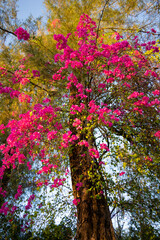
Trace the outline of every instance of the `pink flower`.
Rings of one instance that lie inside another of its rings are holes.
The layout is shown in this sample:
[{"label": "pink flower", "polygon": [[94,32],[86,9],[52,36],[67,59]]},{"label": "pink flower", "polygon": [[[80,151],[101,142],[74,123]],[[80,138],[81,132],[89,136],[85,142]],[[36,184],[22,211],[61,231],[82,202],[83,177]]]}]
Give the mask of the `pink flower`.
[{"label": "pink flower", "polygon": [[85,147],[89,147],[89,143],[85,140],[83,140],[77,144],[81,146],[84,145]]},{"label": "pink flower", "polygon": [[73,204],[77,206],[80,201],[80,199],[74,199],[73,202]]},{"label": "pink flower", "polygon": [[116,40],[121,40],[119,39],[123,38],[120,34],[116,32],[115,35],[116,33]]},{"label": "pink flower", "polygon": [[37,70],[33,70],[32,73],[33,73],[33,77],[39,77],[40,76],[40,72]]},{"label": "pink flower", "polygon": [[17,194],[16,192],[15,196],[16,201],[22,194],[22,185],[19,185],[17,190]]},{"label": "pink flower", "polygon": [[151,93],[153,93],[153,95],[160,95],[160,90],[157,90],[157,89]]},{"label": "pink flower", "polygon": [[3,191],[1,186],[0,190],[0,194],[4,197],[5,197],[7,192],[4,190]]},{"label": "pink flower", "polygon": [[92,89],[90,89],[86,88],[86,92],[92,92]]},{"label": "pink flower", "polygon": [[85,153],[80,155],[81,157],[85,157],[87,155]]},{"label": "pink flower", "polygon": [[21,93],[22,94],[19,94],[18,98],[20,103],[21,102],[25,102],[30,103],[31,99],[31,97],[30,96],[23,93]]},{"label": "pink flower", "polygon": [[57,165],[53,165],[54,170],[55,169],[59,167]]},{"label": "pink flower", "polygon": [[19,40],[23,39],[24,40],[28,40],[30,37],[29,33],[25,30],[23,28],[19,27],[14,33],[16,34]]},{"label": "pink flower", "polygon": [[[12,213],[10,214],[14,214],[14,213],[17,209],[17,207],[15,206],[13,206],[10,212]],[[11,220],[12,220],[12,219],[11,218]]]},{"label": "pink flower", "polygon": [[156,33],[156,30],[152,28],[151,31],[154,33]]},{"label": "pink flower", "polygon": [[157,73],[153,71],[152,70],[151,75],[154,77],[158,77]]},{"label": "pink flower", "polygon": [[83,185],[83,184],[84,183],[80,182],[76,184],[77,190],[78,192],[79,190]]},{"label": "pink flower", "polygon": [[153,135],[155,136],[159,138],[160,138],[160,131],[158,131]]},{"label": "pink flower", "polygon": [[34,133],[30,135],[30,140],[31,140],[34,141],[32,140],[39,141],[41,140],[41,134],[38,132],[34,132]]},{"label": "pink flower", "polygon": [[27,162],[27,166],[30,171],[32,167],[30,162]]},{"label": "pink flower", "polygon": [[26,158],[24,154],[19,154],[18,156],[18,160],[19,164],[24,164],[24,161]]},{"label": "pink flower", "polygon": [[94,116],[90,115],[87,117],[88,122],[89,121],[93,119],[91,118]]},{"label": "pink flower", "polygon": [[100,148],[103,149],[107,150],[108,152],[109,150],[109,149],[105,143],[101,143],[103,144],[100,144]]},{"label": "pink flower", "polygon": [[123,85],[129,88],[131,88],[131,85],[126,82],[123,84]]},{"label": "pink flower", "polygon": [[137,98],[139,96],[143,96],[145,94],[137,92],[136,91],[134,92],[129,96],[128,95],[128,99],[135,98]]},{"label": "pink flower", "polygon": [[51,101],[51,99],[47,98],[46,97],[43,101],[43,103],[47,103]]},{"label": "pink flower", "polygon": [[55,80],[56,81],[57,80],[61,80],[62,77],[61,74],[59,74],[55,73],[52,77],[54,81]]},{"label": "pink flower", "polygon": [[9,211],[10,211],[8,207],[5,206],[9,203],[8,202],[4,202],[6,203],[3,203],[2,207],[1,205],[0,213],[4,213],[5,217],[7,215]]},{"label": "pink flower", "polygon": [[154,160],[148,156],[144,158],[146,159],[144,160],[147,160],[151,162]]},{"label": "pink flower", "polygon": [[100,83],[98,86],[98,88],[105,88],[106,86],[106,84],[104,83]]},{"label": "pink flower", "polygon": [[29,198],[28,201],[27,205],[25,207],[26,210],[30,209],[32,207],[31,202],[32,201],[34,200],[35,196],[33,193]]},{"label": "pink flower", "polygon": [[41,204],[43,203],[39,204],[38,208],[40,209],[43,205]]},{"label": "pink flower", "polygon": [[57,131],[50,131],[52,132],[48,132],[47,136],[48,140],[51,140],[57,138]]},{"label": "pink flower", "polygon": [[121,176],[125,174],[125,172],[121,171],[123,172],[119,173],[119,176]]},{"label": "pink flower", "polygon": [[93,157],[98,158],[99,158],[99,153],[96,149],[92,148],[90,149],[89,150],[89,154],[93,159]]},{"label": "pink flower", "polygon": [[100,160],[99,165],[105,165],[105,164],[102,160],[101,162]]},{"label": "pink flower", "polygon": [[74,121],[73,126],[76,127],[80,125],[82,123],[80,119],[76,118]]},{"label": "pink flower", "polygon": [[22,80],[20,81],[23,86],[24,84],[24,86],[31,81],[27,78],[22,78]]},{"label": "pink flower", "polygon": [[119,115],[117,116],[121,115],[121,111],[117,109],[112,113]]},{"label": "pink flower", "polygon": [[55,40],[58,42],[56,46],[57,49],[61,50],[66,48],[67,46],[67,36],[66,38],[61,34],[56,35],[55,33],[54,37],[54,41]]}]

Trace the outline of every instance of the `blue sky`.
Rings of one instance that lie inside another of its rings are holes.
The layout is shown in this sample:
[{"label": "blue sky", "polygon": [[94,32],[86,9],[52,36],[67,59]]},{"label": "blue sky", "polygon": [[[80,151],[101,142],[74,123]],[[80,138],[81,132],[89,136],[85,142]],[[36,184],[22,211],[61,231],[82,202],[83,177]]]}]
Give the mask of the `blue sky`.
[{"label": "blue sky", "polygon": [[35,19],[36,18],[40,16],[44,15],[45,9],[44,5],[43,4],[43,0],[20,0],[17,2],[18,6],[18,18],[21,20],[25,20],[31,13]]}]

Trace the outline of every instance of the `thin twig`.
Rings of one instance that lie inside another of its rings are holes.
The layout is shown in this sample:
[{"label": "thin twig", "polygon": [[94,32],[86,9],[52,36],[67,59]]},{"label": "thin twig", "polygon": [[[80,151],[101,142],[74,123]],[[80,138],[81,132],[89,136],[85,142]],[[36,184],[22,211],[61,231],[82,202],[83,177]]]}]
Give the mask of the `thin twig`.
[{"label": "thin twig", "polygon": [[3,28],[3,27],[0,26],[0,30],[1,30],[8,33],[13,35],[17,37],[18,36],[14,33],[8,30]]},{"label": "thin twig", "polygon": [[101,21],[103,16],[103,14],[107,4],[109,3],[109,0],[106,0],[106,1],[103,8],[100,16],[98,25],[97,30],[96,42],[97,44],[98,34],[99,30]]},{"label": "thin twig", "polygon": [[[127,28],[113,27],[104,27],[101,29],[109,29],[115,32],[117,30],[122,30],[126,31],[124,30],[131,31],[138,31],[143,33],[147,33],[148,35],[148,31],[143,30],[135,28]],[[160,33],[157,33],[149,32],[153,35],[158,35],[159,37]]]},{"label": "thin twig", "polygon": [[37,87],[47,92],[47,93],[51,92],[46,89],[36,84],[30,80],[30,83],[36,87]]}]

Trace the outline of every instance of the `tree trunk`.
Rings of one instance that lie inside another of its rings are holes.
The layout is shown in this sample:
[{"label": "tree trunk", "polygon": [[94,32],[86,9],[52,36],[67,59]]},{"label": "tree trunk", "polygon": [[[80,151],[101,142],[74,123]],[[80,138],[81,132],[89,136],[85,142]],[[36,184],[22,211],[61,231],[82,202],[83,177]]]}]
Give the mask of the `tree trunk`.
[{"label": "tree trunk", "polygon": [[[93,162],[90,156],[81,157],[82,151],[83,149],[83,154],[87,149],[81,147],[75,144],[72,147],[69,154],[72,180],[72,183],[74,198],[80,199],[80,203],[78,203],[77,208],[78,220],[77,229],[77,233],[76,240],[115,240],[114,232],[111,220],[110,212],[104,195],[100,193],[100,187],[97,187],[97,183],[101,181],[97,179],[97,174],[93,171],[93,167]],[[83,183],[82,187],[78,190],[76,184],[79,183]]]},{"label": "tree trunk", "polygon": [[[70,114],[70,118],[69,127],[73,134],[79,135],[79,139],[75,143],[71,145],[69,153],[72,183],[73,193],[75,199],[79,199],[80,201],[77,205],[77,219],[78,217],[77,229],[76,240],[115,240],[115,237],[109,209],[107,202],[102,192],[102,183],[99,177],[100,176],[97,170],[97,166],[94,162],[94,160],[89,154],[89,149],[83,145],[84,146],[80,146],[76,144],[82,140],[86,140],[86,132],[78,132],[74,126],[73,128],[73,122],[76,117],[81,117]],[[81,100],[76,97],[77,92],[77,88],[72,84],[70,95],[70,105],[75,104],[80,104]],[[92,136],[93,138],[93,133],[90,132],[90,147],[93,147]],[[82,120],[81,118],[83,129],[86,124],[82,117]],[[81,183],[82,185],[78,190],[77,183]],[[86,108],[88,104],[86,101]]]}]

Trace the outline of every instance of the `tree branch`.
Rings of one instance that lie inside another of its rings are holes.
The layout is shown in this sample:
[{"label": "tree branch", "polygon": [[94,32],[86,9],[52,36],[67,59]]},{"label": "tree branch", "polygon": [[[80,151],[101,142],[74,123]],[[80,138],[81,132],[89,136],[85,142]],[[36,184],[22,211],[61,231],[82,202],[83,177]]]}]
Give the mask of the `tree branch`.
[{"label": "tree branch", "polygon": [[17,35],[11,31],[8,30],[3,28],[3,27],[0,26],[0,30],[1,30],[8,33],[13,35],[17,37]]},{"label": "tree branch", "polygon": [[97,30],[96,43],[97,45],[98,34],[100,26],[101,21],[103,16],[104,11],[106,7],[109,2],[109,0],[106,0],[106,1],[103,8],[100,16],[98,25]]},{"label": "tree branch", "polygon": [[[104,27],[101,29],[107,29],[111,30],[115,32],[118,30],[120,30],[127,31],[125,30],[130,31],[134,31],[132,32],[136,31],[144,33],[147,33],[148,35],[148,31],[142,30],[143,29],[133,28],[128,28],[114,27]],[[158,35],[159,37],[160,33],[155,33],[151,32],[152,35]]]}]

